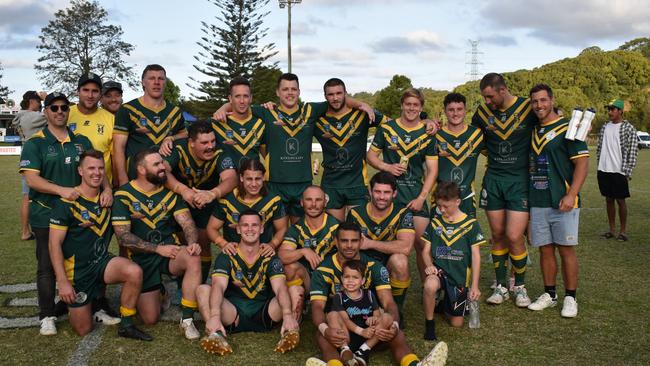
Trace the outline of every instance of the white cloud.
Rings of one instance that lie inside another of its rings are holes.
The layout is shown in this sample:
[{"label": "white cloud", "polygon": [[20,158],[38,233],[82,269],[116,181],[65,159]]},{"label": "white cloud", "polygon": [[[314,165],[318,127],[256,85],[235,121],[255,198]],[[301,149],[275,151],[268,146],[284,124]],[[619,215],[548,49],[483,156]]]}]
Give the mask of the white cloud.
[{"label": "white cloud", "polygon": [[486,0],[481,11],[481,19],[488,20],[493,23],[505,33],[510,29],[522,29],[527,31],[530,36],[547,41],[552,44],[559,44],[575,46],[586,46],[598,41],[609,40],[625,40],[635,37],[647,35],[650,31],[650,8],[645,0],[565,0],[561,4],[546,0],[529,0],[525,2],[518,0]]},{"label": "white cloud", "polygon": [[370,46],[373,51],[383,53],[418,53],[428,51],[439,51],[447,46],[439,34],[425,30],[413,31],[402,36],[392,36],[386,37],[374,42]]}]

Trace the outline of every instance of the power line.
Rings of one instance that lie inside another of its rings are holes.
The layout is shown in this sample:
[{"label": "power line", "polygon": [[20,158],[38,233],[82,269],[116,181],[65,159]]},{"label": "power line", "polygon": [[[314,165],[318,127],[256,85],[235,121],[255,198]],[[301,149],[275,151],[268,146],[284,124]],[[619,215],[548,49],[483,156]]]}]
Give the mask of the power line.
[{"label": "power line", "polygon": [[465,64],[470,66],[470,71],[465,75],[469,76],[469,80],[471,81],[479,79],[480,75],[479,65],[482,65],[483,63],[479,61],[479,55],[484,54],[478,50],[479,40],[475,40],[467,39],[471,47],[471,51],[466,52],[470,57],[470,61]]}]

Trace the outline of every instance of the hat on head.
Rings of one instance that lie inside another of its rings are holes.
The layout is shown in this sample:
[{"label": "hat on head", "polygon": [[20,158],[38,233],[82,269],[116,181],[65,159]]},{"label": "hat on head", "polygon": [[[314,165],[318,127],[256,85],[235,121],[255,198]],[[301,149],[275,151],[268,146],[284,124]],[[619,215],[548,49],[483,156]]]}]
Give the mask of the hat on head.
[{"label": "hat on head", "polygon": [[623,109],[624,111],[624,101],[621,99],[613,99],[613,100],[608,103],[610,104],[605,105],[605,108],[613,107],[617,108],[622,111]]},{"label": "hat on head", "polygon": [[41,98],[37,92],[31,90],[24,93],[22,98],[24,99],[22,100],[38,100],[40,103],[41,99]]},{"label": "hat on head", "polygon": [[79,88],[87,83],[92,82],[98,85],[101,90],[102,86],[102,82],[101,79],[98,75],[91,72],[89,72],[89,73],[81,75],[78,82],[78,88]]},{"label": "hat on head", "polygon": [[102,91],[102,95],[105,95],[108,91],[113,90],[117,90],[121,93],[123,93],[123,91],[121,83],[113,81],[108,81],[103,84]]},{"label": "hat on head", "polygon": [[67,105],[71,104],[65,94],[58,92],[52,92],[46,96],[44,103],[44,106],[47,107],[57,100],[63,100]]}]

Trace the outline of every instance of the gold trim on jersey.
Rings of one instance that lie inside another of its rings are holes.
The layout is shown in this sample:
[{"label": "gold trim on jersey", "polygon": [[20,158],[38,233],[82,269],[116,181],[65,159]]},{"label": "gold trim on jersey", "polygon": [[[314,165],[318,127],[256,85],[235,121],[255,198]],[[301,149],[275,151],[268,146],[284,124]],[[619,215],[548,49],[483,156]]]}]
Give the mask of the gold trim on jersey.
[{"label": "gold trim on jersey", "polygon": [[[175,147],[178,150],[180,159],[180,172],[188,181],[189,187],[197,187],[211,178],[217,168],[217,160],[223,151],[220,149],[215,150],[215,155],[213,159],[209,161],[201,161],[195,157],[191,148],[188,144],[187,149],[187,153],[179,144]],[[196,174],[195,166],[201,168],[203,172],[199,179]],[[190,175],[186,175],[186,168],[190,168]]]},{"label": "gold trim on jersey", "polygon": [[115,198],[118,199],[127,206],[131,214],[141,214],[144,212],[145,216],[139,220],[151,228],[155,230],[157,223],[163,219],[165,215],[160,215],[161,211],[166,210],[170,210],[177,205],[176,204],[178,197],[174,192],[168,191],[164,197],[157,203],[157,205],[150,210],[145,204],[140,204],[140,211],[136,211],[133,207],[133,202],[139,202],[141,203],[139,199],[129,192],[122,190],[116,193]]},{"label": "gold trim on jersey", "polygon": [[[491,126],[498,127],[491,131],[503,140],[505,140],[513,133],[532,111],[530,104],[530,99],[525,99],[507,118],[505,122],[503,122],[484,104],[480,105],[477,111],[479,116],[486,126]],[[489,123],[489,116],[494,116],[494,123],[493,125]]]},{"label": "gold trim on jersey", "polygon": [[[254,299],[259,292],[259,289],[264,286],[266,280],[265,275],[266,269],[272,257],[260,257],[259,252],[253,263],[249,263],[238,249],[236,256],[231,257],[231,265],[232,263],[230,274],[231,278],[245,285],[242,287],[237,287],[250,299]],[[258,265],[257,270],[253,278],[249,280],[246,276],[241,276],[241,279],[237,277],[237,273],[243,273],[244,270],[237,258],[241,259],[248,269],[252,269],[257,263],[261,259],[262,262]],[[252,288],[252,291],[248,290]]]},{"label": "gold trim on jersey", "polygon": [[[316,123],[316,127],[323,132],[323,134],[331,133],[332,137],[329,139],[342,148],[348,141],[352,135],[352,132],[360,129],[365,117],[365,112],[358,110],[352,110],[339,118],[338,118],[328,114],[324,117],[320,117],[319,122],[321,123]],[[333,125],[326,117],[335,118],[337,122],[341,122],[341,129],[336,128],[336,121]],[[327,132],[323,126],[325,124],[329,125],[331,128]],[[344,122],[340,121],[345,117],[349,115],[349,118]]]},{"label": "gold trim on jersey", "polygon": [[[243,127],[247,123],[254,119],[255,121],[251,128],[247,130],[246,136],[242,138],[239,133],[235,133],[234,128],[225,122],[212,122],[212,126],[215,132],[225,140],[235,140],[236,144],[230,145],[242,155],[247,155],[249,151],[254,148],[256,142],[261,142],[261,138],[264,132],[265,126],[263,120],[251,115],[249,119],[241,122],[234,117],[231,116],[227,118]],[[226,130],[230,130],[234,133],[232,139],[227,136]]]},{"label": "gold trim on jersey", "polygon": [[298,117],[294,120],[290,120],[286,118],[281,118],[278,113],[274,110],[269,111],[276,120],[281,120],[286,124],[281,128],[291,137],[293,137],[301,131],[304,126],[303,121],[307,121],[312,112],[312,107],[307,104],[306,107],[300,107],[292,113],[285,110],[281,107],[277,108],[284,114],[288,114],[291,115],[298,111],[300,112]]},{"label": "gold trim on jersey", "polygon": [[[390,126],[386,124],[384,124],[380,127],[384,129],[383,136],[386,143],[392,146],[391,136],[398,136],[398,144],[401,148],[395,151],[401,157],[406,157],[410,158],[416,154],[421,150],[426,148],[433,140],[425,133],[420,135],[409,143],[405,143],[398,133]],[[424,125],[418,126],[410,130],[408,130],[397,121],[396,121],[401,128],[408,132],[415,131],[424,127]]]},{"label": "gold trim on jersey", "polygon": [[[181,118],[180,109],[175,106],[173,108],[167,115],[164,120],[157,125],[143,114],[140,110],[129,104],[124,104],[123,106],[130,111],[129,117],[132,123],[141,128],[140,121],[143,118],[147,120],[147,125],[146,127],[149,132],[145,133],[154,144],[158,144],[163,141],[175,123]],[[164,109],[164,108],[159,111],[150,110],[156,114]]]},{"label": "gold trim on jersey", "polygon": [[568,130],[568,124],[563,123],[551,129],[543,134],[544,135],[539,136],[536,129],[533,130],[532,137],[532,148],[536,155],[539,155],[547,144],[556,137]]},{"label": "gold trim on jersey", "polygon": [[[456,148],[440,134],[436,134],[435,138],[439,142],[444,142],[448,145],[446,150],[451,154],[443,157],[446,158],[456,166],[460,166],[470,155],[473,151],[483,140],[483,134],[480,129],[476,129],[464,143],[458,148]],[[443,129],[444,132],[452,135],[456,138],[458,138],[463,134],[456,135],[447,130]]]},{"label": "gold trim on jersey", "polygon": [[70,256],[72,257],[66,258],[64,260],[64,267],[66,274],[67,279],[71,282],[72,285],[74,285],[74,277],[75,259],[75,255]]},{"label": "gold trim on jersey", "polygon": [[[328,221],[328,215],[324,213],[322,224],[318,228],[314,230],[308,225],[306,221],[304,226],[305,227],[296,225],[296,228],[299,232],[302,243],[304,248],[304,239],[314,237],[321,233],[325,228]],[[328,254],[334,247],[333,237],[334,237],[339,224],[337,223],[327,228],[327,232],[314,248],[316,253],[320,254],[323,250],[325,243],[328,243],[329,250],[327,250]],[[304,227],[307,228],[308,232],[309,233],[305,232]],[[292,244],[294,243],[288,242]]]},{"label": "gold trim on jersey", "polygon": [[[87,227],[95,233],[98,237],[102,237],[111,223],[110,216],[110,209],[104,208],[100,208],[102,214],[98,215],[91,210],[89,210],[78,202],[74,200],[70,209],[73,217],[83,223],[89,222],[93,225]],[[87,211],[91,220],[84,219],[81,213],[83,211]]]},{"label": "gold trim on jersey", "polygon": [[[381,241],[390,241],[394,239],[398,231],[398,222],[402,217],[403,213],[407,208],[401,208],[389,221],[382,230],[379,235],[374,235],[376,234],[369,229],[366,235],[371,239]],[[366,211],[368,218],[378,225],[383,223],[386,218],[393,212],[394,207],[392,204],[390,211],[383,217],[378,218],[371,215],[369,209],[370,203],[366,203]],[[349,211],[359,223],[361,227],[370,228],[369,226],[356,210]],[[388,229],[395,229],[392,233],[388,232]]]},{"label": "gold trim on jersey", "polygon": [[[452,234],[448,234],[446,228],[445,230],[445,225],[454,224],[447,221],[437,216],[432,219],[431,224],[434,228],[442,228],[442,231],[438,232],[440,238],[441,238],[447,247],[451,246],[457,241],[465,235],[465,233],[472,229],[470,228],[476,220],[472,218],[466,221],[462,224],[453,230]],[[458,221],[461,221],[467,219],[467,215],[462,219]]]}]

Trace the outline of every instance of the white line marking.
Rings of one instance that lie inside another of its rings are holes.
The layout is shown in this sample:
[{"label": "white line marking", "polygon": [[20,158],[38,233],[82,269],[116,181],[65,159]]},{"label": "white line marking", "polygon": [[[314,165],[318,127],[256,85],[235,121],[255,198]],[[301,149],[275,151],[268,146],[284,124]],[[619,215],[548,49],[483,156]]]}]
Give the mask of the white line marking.
[{"label": "white line marking", "polygon": [[98,347],[102,340],[102,337],[105,331],[106,327],[100,325],[96,325],[93,331],[85,336],[79,344],[76,350],[73,354],[68,361],[67,366],[83,366],[88,365],[89,359],[96,348]]}]

